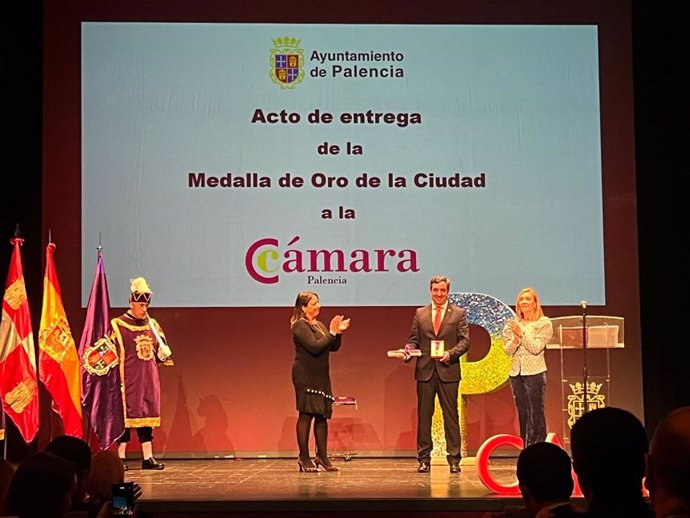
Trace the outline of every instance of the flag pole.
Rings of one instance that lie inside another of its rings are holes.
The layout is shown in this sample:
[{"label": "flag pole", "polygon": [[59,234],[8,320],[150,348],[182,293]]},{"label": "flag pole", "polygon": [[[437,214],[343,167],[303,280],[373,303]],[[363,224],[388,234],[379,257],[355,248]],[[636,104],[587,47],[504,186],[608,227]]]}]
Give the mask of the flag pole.
[{"label": "flag pole", "polygon": [[[8,424],[7,416],[4,412],[4,410],[0,409],[2,411],[5,418],[5,431],[3,443],[3,458],[7,461],[8,441],[8,431],[7,422]],[[14,245],[14,240],[20,237],[19,223],[17,223],[14,234],[14,239],[10,240],[11,245]]]},{"label": "flag pole", "polygon": [[[53,408],[54,398],[51,402],[51,407],[48,413],[49,425],[49,440],[52,441],[54,437],[53,436]],[[50,247],[52,243],[52,230],[49,226],[48,241],[48,247]],[[36,365],[40,365],[39,361]],[[45,285],[44,288],[45,291]],[[52,395],[51,398],[52,400]]]},{"label": "flag pole", "polygon": [[[8,428],[7,423],[8,423],[7,416],[4,412],[4,410],[0,410],[3,412],[5,419],[5,431],[3,443],[3,458],[7,461],[8,441],[9,436],[8,432]],[[14,234],[14,239],[11,239],[10,242],[13,247],[14,244],[14,240],[20,238],[20,234],[19,223],[17,223]]]},{"label": "flag pole", "polygon": [[[3,307],[3,318],[7,318],[0,331],[0,347],[2,351],[0,389],[4,393],[16,386],[18,382],[24,382],[32,389],[27,397],[28,400],[20,412],[13,406],[3,400],[3,413],[7,425],[12,421],[27,446],[35,439],[39,429],[40,409],[37,369],[35,358],[36,353],[25,281],[23,271],[20,248],[25,240],[20,237],[19,224],[17,224],[13,237],[10,241],[13,249],[3,298],[8,297],[7,292],[10,287],[14,293],[10,297],[19,301],[12,315],[5,312]],[[6,433],[3,448],[5,457],[8,449],[8,434]]]},{"label": "flag pole", "polygon": [[[85,437],[90,446],[91,443],[91,436],[94,431],[91,421],[90,417],[87,412],[83,412],[83,417],[85,420],[87,425]],[[99,232],[98,244],[97,249],[97,264],[100,259],[102,255],[101,236],[101,232]],[[80,358],[80,362],[83,362],[85,360],[82,358]],[[97,436],[95,440],[98,440]]]},{"label": "flag pole", "polygon": [[[98,427],[94,422],[94,416],[92,415],[93,406],[88,407],[92,402],[84,389],[84,366],[86,362],[86,355],[79,357],[80,364],[82,367],[82,397],[84,398],[82,406],[84,410],[83,415],[86,420],[85,433],[86,440],[91,444],[92,439],[95,439],[98,443],[99,448],[106,448],[110,445],[102,445],[103,439],[101,435],[110,433],[108,430],[100,430],[100,436]],[[87,307],[87,321],[92,301],[93,290],[97,283],[102,283],[98,272],[102,266],[103,248],[101,245],[101,234],[99,231],[98,236],[98,246],[96,247],[97,257],[96,277],[89,296],[89,303]],[[80,348],[84,354],[84,333],[86,332],[87,322],[85,326],[80,343]],[[110,322],[107,312],[109,309],[109,305],[106,301],[104,308],[106,312],[106,321]],[[91,338],[98,340],[102,336],[95,336]],[[107,284],[104,286],[107,300]],[[106,328],[101,331],[107,332],[107,324]],[[103,273],[103,281],[105,281],[105,274]]]},{"label": "flag pole", "polygon": [[[3,414],[4,419],[5,423],[5,430],[3,442],[3,457],[6,461],[7,457],[7,453],[8,447],[7,445],[8,441],[8,437],[7,416],[4,412],[4,410],[0,408],[0,410]],[[19,237],[19,224],[17,222],[14,234],[15,239]],[[11,245],[14,240],[10,240]]]}]

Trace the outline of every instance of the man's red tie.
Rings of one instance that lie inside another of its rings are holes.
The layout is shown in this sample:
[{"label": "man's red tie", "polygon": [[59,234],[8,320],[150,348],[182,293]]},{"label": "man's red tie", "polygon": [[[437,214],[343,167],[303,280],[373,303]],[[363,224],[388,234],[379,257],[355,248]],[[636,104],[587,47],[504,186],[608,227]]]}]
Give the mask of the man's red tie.
[{"label": "man's red tie", "polygon": [[437,306],[433,324],[434,326],[434,331],[437,336],[440,328],[442,314],[442,307]]}]

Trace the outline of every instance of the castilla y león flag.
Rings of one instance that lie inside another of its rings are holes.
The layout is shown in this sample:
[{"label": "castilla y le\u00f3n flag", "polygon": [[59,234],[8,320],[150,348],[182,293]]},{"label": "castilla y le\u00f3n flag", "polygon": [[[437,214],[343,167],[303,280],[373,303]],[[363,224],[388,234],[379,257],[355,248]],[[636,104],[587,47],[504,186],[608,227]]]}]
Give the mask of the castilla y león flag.
[{"label": "castilla y le\u00f3n flag", "polygon": [[83,438],[83,429],[81,403],[81,385],[79,360],[74,340],[67,320],[53,259],[55,244],[49,243],[46,249],[46,263],[44,281],[43,301],[39,334],[39,377],[54,401],[53,406],[62,419],[64,434]]},{"label": "castilla y le\u00f3n flag", "polygon": [[34,346],[29,307],[23,273],[20,249],[23,239],[16,238],[11,241],[14,248],[9,270],[2,306],[2,319],[0,325],[0,392],[4,412],[12,419],[25,442],[30,443],[37,434],[39,425],[39,405]]}]

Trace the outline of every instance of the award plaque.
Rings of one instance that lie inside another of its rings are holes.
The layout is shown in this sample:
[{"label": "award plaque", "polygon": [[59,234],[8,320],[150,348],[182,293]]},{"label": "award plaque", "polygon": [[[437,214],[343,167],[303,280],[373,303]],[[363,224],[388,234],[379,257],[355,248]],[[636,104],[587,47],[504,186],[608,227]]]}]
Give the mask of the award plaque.
[{"label": "award plaque", "polygon": [[407,345],[404,348],[386,351],[389,358],[400,358],[398,359],[408,360],[412,357],[418,357],[422,355],[420,349],[412,348]]},{"label": "award plaque", "polygon": [[444,345],[444,340],[431,340],[431,358],[442,358],[444,354],[445,350]]}]

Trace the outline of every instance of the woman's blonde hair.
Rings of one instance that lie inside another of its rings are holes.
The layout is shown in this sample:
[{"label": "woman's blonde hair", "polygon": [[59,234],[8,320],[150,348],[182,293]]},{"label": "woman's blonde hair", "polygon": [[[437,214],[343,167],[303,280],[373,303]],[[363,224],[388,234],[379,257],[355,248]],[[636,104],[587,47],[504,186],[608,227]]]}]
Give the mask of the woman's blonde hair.
[{"label": "woman's blonde hair", "polygon": [[304,312],[303,307],[307,305],[314,296],[318,301],[318,296],[316,293],[309,291],[302,291],[298,293],[295,303],[294,311],[292,316],[290,322],[291,327],[299,320],[304,316]]},{"label": "woman's blonde hair", "polygon": [[520,308],[519,304],[519,300],[522,294],[526,293],[530,293],[534,299],[535,305],[534,320],[538,320],[540,318],[544,316],[543,310],[541,306],[539,297],[536,291],[532,287],[528,287],[521,290],[517,293],[515,304],[515,311],[519,319],[524,319],[525,315]]}]

